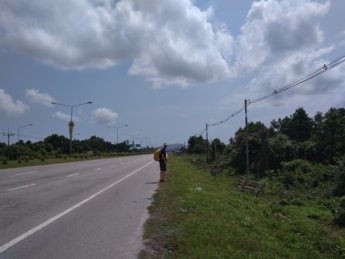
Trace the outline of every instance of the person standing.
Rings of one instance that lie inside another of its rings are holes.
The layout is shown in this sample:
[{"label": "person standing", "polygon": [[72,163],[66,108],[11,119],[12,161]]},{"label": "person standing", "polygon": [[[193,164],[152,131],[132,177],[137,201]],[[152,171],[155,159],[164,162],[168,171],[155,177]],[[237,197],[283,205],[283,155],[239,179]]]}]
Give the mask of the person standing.
[{"label": "person standing", "polygon": [[165,178],[167,167],[167,158],[166,151],[167,145],[165,142],[162,148],[161,148],[159,157],[160,173],[160,182],[165,182]]}]

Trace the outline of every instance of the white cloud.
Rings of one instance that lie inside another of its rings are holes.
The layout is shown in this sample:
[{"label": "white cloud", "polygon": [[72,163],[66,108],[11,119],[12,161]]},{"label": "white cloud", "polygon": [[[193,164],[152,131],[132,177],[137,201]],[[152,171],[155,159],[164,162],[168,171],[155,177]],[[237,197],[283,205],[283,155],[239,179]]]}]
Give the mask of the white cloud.
[{"label": "white cloud", "polygon": [[344,47],[345,45],[345,30],[343,31],[339,34],[337,38],[339,39],[339,41],[338,45]]},{"label": "white cloud", "polygon": [[[275,90],[283,87],[309,74],[315,70],[330,62],[330,60],[324,59],[324,56],[335,50],[335,46],[325,46],[324,43],[323,33],[316,21],[317,18],[327,13],[330,7],[330,2],[328,1],[321,3],[309,0],[283,0],[279,1],[275,0],[267,0],[254,2],[247,16],[246,23],[242,26],[241,34],[237,39],[237,43],[239,51],[236,57],[236,61],[233,67],[238,76],[243,76],[254,75],[245,89],[247,98],[255,99],[271,93]],[[305,95],[312,95],[320,93],[333,92],[343,86],[344,82],[340,71],[345,69],[339,68],[328,72],[324,75],[304,83],[296,87],[293,91],[289,91],[290,95],[302,94]]]},{"label": "white cloud", "polygon": [[298,56],[302,59],[306,54],[317,50],[320,45],[323,41],[323,34],[314,18],[325,14],[329,10],[330,2],[322,4],[315,1],[307,0],[281,0],[283,1],[272,0],[262,1],[254,2],[247,16],[246,23],[241,27],[242,34],[238,37],[239,52],[236,65],[238,71],[259,69],[263,66],[275,64],[279,65],[292,55]]},{"label": "white cloud", "polygon": [[[57,112],[53,114],[53,118],[57,118],[68,122],[71,120],[71,115],[60,111],[57,111]],[[80,121],[80,118],[76,116],[73,116],[73,121],[76,122]]]},{"label": "white cloud", "polygon": [[54,105],[50,102],[55,102],[55,101],[49,94],[45,93],[40,93],[40,91],[36,89],[30,89],[26,91],[26,96],[31,102],[39,104],[50,107]]},{"label": "white cloud", "polygon": [[5,115],[11,116],[22,115],[29,107],[19,100],[15,101],[12,99],[11,95],[7,94],[4,89],[0,89],[0,110],[2,110],[7,114]]},{"label": "white cloud", "polygon": [[102,107],[104,108],[99,108],[92,112],[92,119],[98,123],[104,125],[111,125],[115,124],[117,117],[118,119],[118,114],[107,108],[106,108]]},{"label": "white cloud", "polygon": [[134,60],[129,74],[143,76],[157,87],[164,85],[173,85],[186,86],[197,83],[207,83],[229,76],[229,70],[226,58],[231,54],[233,39],[224,26],[217,27],[210,22],[210,18],[213,14],[211,8],[203,11],[194,5],[191,0],[143,0],[139,1],[133,0],[110,1],[106,0],[54,0],[36,1],[14,0],[2,0],[0,4],[0,45],[5,49],[13,49],[52,65],[65,69],[103,68],[115,65],[121,61]]}]

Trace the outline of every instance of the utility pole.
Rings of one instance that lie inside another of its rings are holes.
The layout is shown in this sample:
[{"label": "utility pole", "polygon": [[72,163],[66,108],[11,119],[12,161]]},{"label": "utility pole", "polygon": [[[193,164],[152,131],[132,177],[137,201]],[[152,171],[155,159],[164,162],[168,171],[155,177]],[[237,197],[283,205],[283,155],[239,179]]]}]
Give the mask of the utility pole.
[{"label": "utility pole", "polygon": [[249,149],[248,138],[249,140],[248,131],[248,125],[247,110],[247,106],[248,104],[246,98],[245,101],[245,124],[246,140],[246,173],[250,172],[249,171]]},{"label": "utility pole", "polygon": [[206,151],[206,160],[208,163],[209,159],[209,146],[208,131],[208,124],[206,124],[206,138],[207,142]]},{"label": "utility pole", "polygon": [[10,158],[10,151],[9,147],[10,137],[15,136],[15,133],[9,132],[9,128],[7,133],[5,132],[3,132],[3,136],[7,136],[8,140],[8,161]]}]

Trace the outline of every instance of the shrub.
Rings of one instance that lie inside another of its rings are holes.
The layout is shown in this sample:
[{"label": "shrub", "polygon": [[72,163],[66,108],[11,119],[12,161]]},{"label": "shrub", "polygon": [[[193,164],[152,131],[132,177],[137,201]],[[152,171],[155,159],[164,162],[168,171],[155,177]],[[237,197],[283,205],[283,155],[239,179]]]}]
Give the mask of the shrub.
[{"label": "shrub", "polygon": [[340,207],[343,209],[345,209],[345,196],[341,198],[340,203]]},{"label": "shrub", "polygon": [[341,211],[334,219],[333,222],[337,225],[341,227],[345,227],[345,211]]},{"label": "shrub", "polygon": [[279,181],[283,184],[285,188],[289,189],[289,187],[299,183],[303,185],[306,181],[306,178],[308,174],[312,171],[312,167],[310,163],[306,161],[302,160],[293,160],[291,161],[282,163],[282,167],[278,172],[278,177]]},{"label": "shrub", "polygon": [[333,193],[334,195],[339,197],[345,195],[345,157],[343,158],[337,162],[337,164],[334,168],[334,173],[336,176],[336,185],[333,191]]}]

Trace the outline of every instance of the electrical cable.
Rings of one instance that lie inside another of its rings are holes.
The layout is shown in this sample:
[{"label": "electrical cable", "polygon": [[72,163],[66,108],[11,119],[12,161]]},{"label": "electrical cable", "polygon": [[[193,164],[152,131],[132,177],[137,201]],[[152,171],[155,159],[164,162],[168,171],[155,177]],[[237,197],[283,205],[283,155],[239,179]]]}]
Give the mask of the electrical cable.
[{"label": "electrical cable", "polygon": [[259,102],[273,96],[292,88],[303,83],[316,77],[328,71],[344,62],[345,62],[345,56],[343,56],[327,64],[325,64],[321,67],[308,75],[298,80],[279,89],[274,90],[272,93],[261,97],[254,100],[249,100],[248,106],[250,104],[251,104]]},{"label": "electrical cable", "polygon": [[[336,67],[344,62],[345,62],[345,55],[344,55],[327,64],[326,64],[300,79],[297,80],[281,88],[276,89],[271,93],[253,100],[248,99],[248,103],[247,105],[256,103],[261,101],[278,94],[294,87],[314,78]],[[212,127],[220,125],[228,121],[232,118],[241,113],[245,108],[244,106],[224,119],[216,123],[206,124],[210,127]],[[202,135],[206,130],[205,128],[199,135]]]}]

